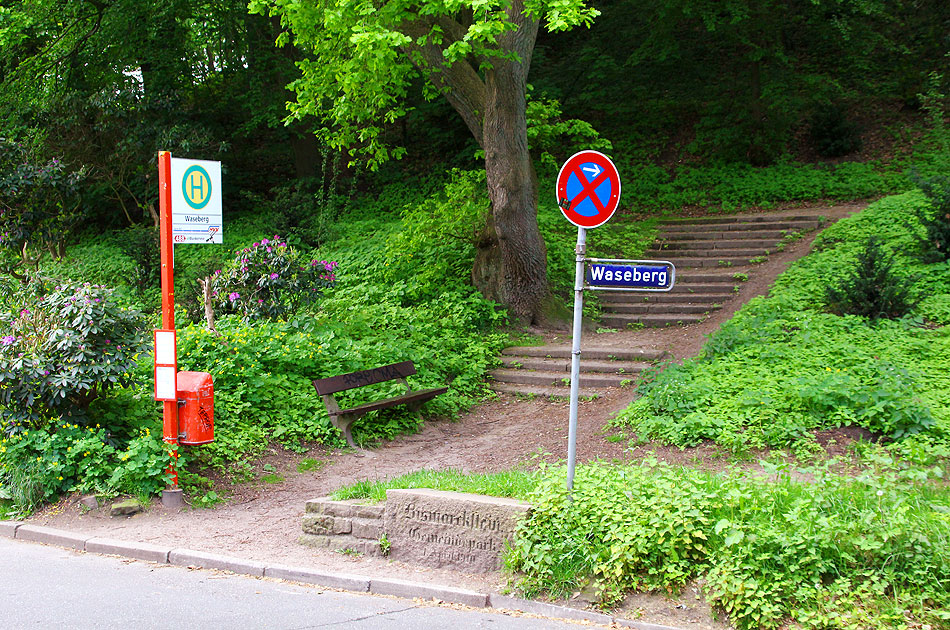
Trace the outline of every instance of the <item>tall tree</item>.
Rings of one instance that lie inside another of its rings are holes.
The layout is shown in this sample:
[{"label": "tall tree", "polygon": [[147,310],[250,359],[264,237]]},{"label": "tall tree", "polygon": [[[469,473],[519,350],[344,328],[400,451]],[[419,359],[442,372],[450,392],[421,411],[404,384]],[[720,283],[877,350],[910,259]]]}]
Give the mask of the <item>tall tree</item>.
[{"label": "tall tree", "polygon": [[527,144],[526,89],[527,77],[541,19],[549,31],[563,31],[578,25],[589,25],[598,12],[578,0],[423,0],[415,3],[404,0],[251,0],[250,10],[278,15],[288,31],[279,43],[294,43],[309,56],[298,63],[302,76],[293,83],[298,98],[292,109],[294,117],[315,116],[321,123],[320,133],[328,144],[365,156],[372,167],[404,152],[386,143],[385,126],[407,113],[406,97],[422,77],[427,95],[445,97],[457,112],[484,153],[488,192],[493,210],[483,249],[477,257],[473,280],[485,294],[507,305],[512,316],[522,321],[540,321],[548,292],[545,248],[537,226],[537,183]]}]

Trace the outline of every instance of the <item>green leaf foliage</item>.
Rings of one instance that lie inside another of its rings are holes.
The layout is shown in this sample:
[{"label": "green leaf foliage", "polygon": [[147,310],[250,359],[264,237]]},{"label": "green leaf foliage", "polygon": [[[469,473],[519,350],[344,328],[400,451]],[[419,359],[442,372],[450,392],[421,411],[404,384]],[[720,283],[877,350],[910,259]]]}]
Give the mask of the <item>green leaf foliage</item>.
[{"label": "green leaf foliage", "polygon": [[929,486],[903,477],[901,468],[885,457],[877,470],[853,479],[815,471],[812,484],[793,480],[786,472],[773,481],[732,470],[716,474],[668,466],[648,457],[640,466],[618,466],[599,463],[579,467],[569,500],[562,468],[543,473],[530,500],[534,508],[520,526],[505,562],[518,586],[529,598],[543,593],[562,598],[592,582],[601,592],[604,607],[619,602],[630,589],[675,593],[693,579],[703,579],[706,598],[742,630],[793,627],[807,629],[845,628],[854,629],[943,627],[950,608],[950,520],[946,519],[949,496],[944,485]]},{"label": "green leaf foliage", "polygon": [[[600,13],[580,0],[531,0],[515,6],[493,0],[474,2],[426,2],[419,4],[390,0],[373,6],[359,0],[335,2],[302,2],[298,0],[254,0],[249,4],[250,11],[278,16],[287,30],[278,43],[292,43],[309,54],[297,64],[302,75],[291,84],[298,100],[290,106],[294,117],[314,116],[319,122],[321,136],[330,146],[364,154],[373,168],[406,152],[403,148],[394,148],[385,135],[385,126],[409,113],[408,99],[421,79],[430,85],[429,95],[465,84],[464,94],[454,95],[465,99],[478,92],[484,97],[484,88],[468,93],[497,62],[530,60],[531,49],[517,51],[503,35],[521,29],[530,30],[535,20],[543,20],[549,31],[564,31],[581,24],[588,25]],[[448,77],[460,74],[466,77],[460,81]]]},{"label": "green leaf foliage", "polygon": [[87,409],[92,402],[111,388],[128,386],[132,382],[131,374],[147,343],[141,313],[120,306],[112,300],[111,292],[104,287],[87,283],[64,283],[48,287],[35,282],[21,287],[15,309],[0,312],[0,318],[10,333],[0,338],[0,424],[7,435],[31,427],[40,428],[63,417],[88,424]]},{"label": "green leaf foliage", "polygon": [[[897,439],[923,432],[930,439],[944,439],[950,426],[950,383],[947,379],[950,342],[947,325],[947,296],[950,292],[950,267],[945,263],[924,263],[919,245],[923,229],[915,216],[924,199],[917,192],[880,200],[853,217],[839,221],[817,237],[813,253],[794,264],[778,278],[769,297],[753,299],[709,339],[699,357],[667,368],[640,388],[640,397],[611,422],[615,426],[627,428],[643,439],[657,439],[686,447],[709,439],[733,451],[791,445],[806,448],[814,429],[853,425],[861,426],[877,434]],[[872,234],[888,242],[895,274],[920,277],[910,298],[923,298],[915,311],[905,319],[872,321],[857,315],[838,316],[825,311],[826,291],[846,280]]]}]

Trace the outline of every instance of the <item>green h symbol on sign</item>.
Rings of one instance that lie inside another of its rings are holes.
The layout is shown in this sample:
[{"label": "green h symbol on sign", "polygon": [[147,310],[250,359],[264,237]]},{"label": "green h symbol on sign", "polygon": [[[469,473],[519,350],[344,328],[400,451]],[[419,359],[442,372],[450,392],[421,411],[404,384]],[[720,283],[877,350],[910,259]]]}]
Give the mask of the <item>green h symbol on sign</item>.
[{"label": "green h symbol on sign", "polygon": [[211,181],[208,172],[202,167],[198,165],[193,165],[185,171],[182,181],[182,190],[184,198],[187,204],[194,209],[199,210],[206,206],[211,198]]}]

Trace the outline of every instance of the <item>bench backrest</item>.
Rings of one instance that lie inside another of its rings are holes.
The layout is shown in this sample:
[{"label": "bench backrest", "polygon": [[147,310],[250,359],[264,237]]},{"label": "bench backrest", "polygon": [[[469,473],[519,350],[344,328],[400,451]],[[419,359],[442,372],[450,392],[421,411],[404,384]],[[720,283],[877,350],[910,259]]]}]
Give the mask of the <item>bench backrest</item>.
[{"label": "bench backrest", "polygon": [[416,374],[416,370],[412,361],[405,361],[367,370],[315,380],[312,382],[319,395],[327,395],[355,388],[398,379],[404,379],[409,376]]}]

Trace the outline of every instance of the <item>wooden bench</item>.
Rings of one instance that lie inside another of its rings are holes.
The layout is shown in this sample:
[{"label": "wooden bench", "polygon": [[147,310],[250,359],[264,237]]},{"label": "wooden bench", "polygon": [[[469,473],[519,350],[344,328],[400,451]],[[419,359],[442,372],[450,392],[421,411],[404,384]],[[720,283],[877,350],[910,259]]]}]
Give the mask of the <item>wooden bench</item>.
[{"label": "wooden bench", "polygon": [[[312,382],[317,392],[324,400],[332,425],[340,430],[349,445],[356,447],[349,429],[355,420],[372,411],[390,408],[404,404],[416,413],[423,403],[447,391],[447,387],[413,391],[406,380],[408,376],[416,374],[416,368],[411,360],[370,369],[316,380]],[[347,409],[340,409],[333,395],[343,391],[384,382],[398,379],[406,388],[406,393],[401,395],[361,405]]]}]

